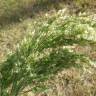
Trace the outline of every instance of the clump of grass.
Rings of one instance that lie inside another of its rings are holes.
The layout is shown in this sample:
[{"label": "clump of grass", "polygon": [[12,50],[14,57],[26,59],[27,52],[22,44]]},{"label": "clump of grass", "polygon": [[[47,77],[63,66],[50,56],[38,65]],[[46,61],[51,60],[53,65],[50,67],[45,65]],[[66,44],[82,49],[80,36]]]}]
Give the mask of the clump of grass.
[{"label": "clump of grass", "polygon": [[70,48],[76,44],[78,45],[95,44],[96,42],[96,34],[95,36],[96,30],[96,22],[86,17],[80,17],[72,16],[74,17],[68,16],[63,16],[62,11],[61,9],[55,16],[44,21],[42,21],[42,19],[39,20],[32,25],[34,28],[34,30],[28,30],[32,32],[29,37],[25,38],[17,49],[15,53],[11,54],[7,59],[6,61],[1,64],[0,69],[1,92],[1,96],[18,96],[19,93],[22,92],[23,89],[30,85],[32,85],[31,87],[33,92],[38,92],[43,91],[47,88],[46,87],[43,83],[47,80],[51,79],[56,73],[63,70],[64,69],[72,67],[81,68],[86,65],[89,64],[90,64],[88,57],[87,57],[82,54],[75,53],[75,52]]}]

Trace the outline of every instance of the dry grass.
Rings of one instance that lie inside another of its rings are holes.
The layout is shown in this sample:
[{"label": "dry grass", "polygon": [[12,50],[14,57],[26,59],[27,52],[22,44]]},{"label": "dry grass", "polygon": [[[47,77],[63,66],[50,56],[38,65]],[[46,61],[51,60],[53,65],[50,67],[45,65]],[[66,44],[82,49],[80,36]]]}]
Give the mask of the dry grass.
[{"label": "dry grass", "polygon": [[0,30],[0,62],[4,60],[6,59],[4,58],[8,55],[6,54],[9,54],[10,51],[13,51],[13,53],[16,49],[16,45],[29,33],[26,33],[27,28],[28,30],[28,25],[23,23],[19,24],[18,23],[16,24],[11,24],[11,25],[4,28]]},{"label": "dry grass", "polygon": [[19,96],[96,96],[96,74],[95,72],[96,68],[89,68],[85,70],[85,69],[81,71],[82,70],[78,70],[74,68],[69,68],[71,69],[66,69],[61,72],[60,72],[53,78],[51,79],[53,80],[48,81],[47,80],[45,84],[48,86],[49,86],[50,89],[45,91],[45,92],[40,93],[36,94],[33,94],[30,90],[27,94],[27,92],[24,94]]}]

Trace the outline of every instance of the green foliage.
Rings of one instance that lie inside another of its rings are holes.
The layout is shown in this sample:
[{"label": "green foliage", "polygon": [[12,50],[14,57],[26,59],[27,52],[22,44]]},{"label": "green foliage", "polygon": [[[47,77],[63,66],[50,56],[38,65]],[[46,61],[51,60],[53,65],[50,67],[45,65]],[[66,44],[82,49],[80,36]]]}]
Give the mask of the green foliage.
[{"label": "green foliage", "polygon": [[49,0],[2,0],[4,1],[0,0],[0,25],[7,24],[5,23],[9,24],[13,22],[19,22],[24,19],[30,17],[31,17],[35,14],[33,13],[36,13],[43,9],[43,5],[45,9],[47,8],[45,8],[46,4],[50,5],[51,3],[50,4],[46,2],[49,2]]},{"label": "green foliage", "polygon": [[95,7],[96,1],[94,0],[73,0],[71,1],[67,0],[69,1],[65,0],[2,0],[4,1],[0,0],[0,25],[3,25],[7,23],[8,24],[14,22],[19,22],[24,19],[29,17],[33,17],[36,14],[42,12],[46,12],[50,10],[50,9],[54,9],[57,10],[63,8],[64,8],[64,4],[66,7],[66,4],[70,4],[70,7],[74,8],[71,6],[78,6],[76,10],[78,10],[78,8],[82,6],[82,7],[85,6],[87,8],[91,6]]},{"label": "green foliage", "polygon": [[94,9],[96,4],[96,0],[74,0],[77,6],[79,6],[87,9],[88,8],[93,8]]},{"label": "green foliage", "polygon": [[26,0],[28,1],[24,0],[2,0],[4,1],[0,0],[0,25],[4,23],[4,22],[8,23],[12,23],[10,22],[14,21],[12,22],[16,21],[20,21],[21,17],[23,19],[24,16],[23,15],[27,13],[27,11],[30,11],[26,9],[28,8],[28,5],[29,7],[31,3],[32,5],[33,0]]},{"label": "green foliage", "polygon": [[1,96],[17,96],[23,89],[29,85],[32,85],[32,91],[36,90],[35,91],[37,92],[45,88],[46,87],[42,84],[47,80],[51,78],[50,77],[55,75],[58,72],[62,70],[65,68],[75,67],[80,68],[83,66],[81,65],[89,64],[88,58],[84,56],[85,55],[75,53],[74,50],[73,50],[70,48],[76,44],[84,46],[83,45],[87,44],[92,44],[96,43],[96,34],[95,36],[96,30],[96,22],[88,18],[82,17],[72,17],[64,16],[60,13],[62,13],[62,9],[61,11],[57,13],[57,15],[44,21],[45,20],[39,20],[32,25],[29,26],[31,26],[35,29],[34,30],[31,35],[23,40],[20,46],[16,51],[16,52],[9,56],[6,61],[2,63],[0,70],[1,78]]}]

